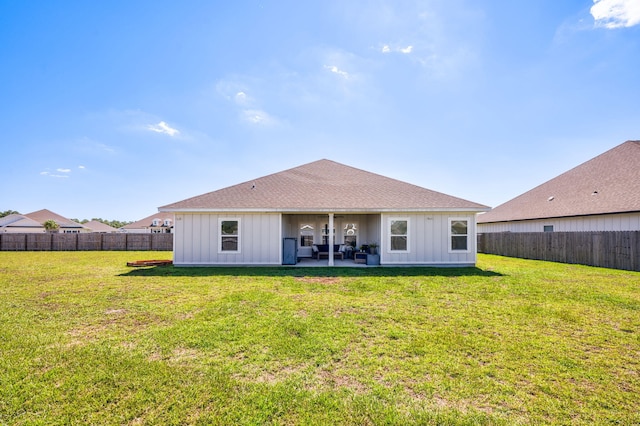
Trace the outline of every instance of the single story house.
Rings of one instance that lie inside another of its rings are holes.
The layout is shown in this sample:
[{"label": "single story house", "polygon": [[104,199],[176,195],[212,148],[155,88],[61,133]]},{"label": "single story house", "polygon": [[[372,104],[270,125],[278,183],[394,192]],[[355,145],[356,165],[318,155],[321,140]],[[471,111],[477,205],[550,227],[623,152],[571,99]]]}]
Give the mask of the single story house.
[{"label": "single story house", "polygon": [[46,209],[44,209],[23,215],[43,225],[49,220],[54,220],[58,225],[57,233],[88,233],[92,231],[81,224],[66,218],[58,214]]},{"label": "single story house", "polygon": [[314,248],[326,245],[328,265],[333,266],[336,252],[347,245],[357,249],[363,245],[377,245],[380,265],[474,266],[476,262],[476,214],[490,209],[486,206],[324,159],[160,207],[160,212],[175,214],[173,263],[178,266],[245,265],[281,265],[294,241],[294,263],[303,258],[314,259]]},{"label": "single story house", "polygon": [[487,212],[478,216],[478,233],[513,232],[574,232],[597,231],[640,231],[640,141],[627,141],[600,155]]},{"label": "single story house", "polygon": [[21,214],[11,214],[4,217],[0,218],[0,233],[44,233],[47,231],[42,224]]},{"label": "single story house", "polygon": [[119,229],[120,231],[126,233],[172,233],[174,225],[174,214],[170,213],[158,212],[142,219],[126,225]]}]

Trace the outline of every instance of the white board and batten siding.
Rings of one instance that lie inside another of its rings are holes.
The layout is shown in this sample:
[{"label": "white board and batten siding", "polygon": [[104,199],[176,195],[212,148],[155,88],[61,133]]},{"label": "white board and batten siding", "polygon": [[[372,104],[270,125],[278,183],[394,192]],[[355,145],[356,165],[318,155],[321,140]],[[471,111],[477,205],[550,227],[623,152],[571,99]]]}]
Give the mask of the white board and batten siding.
[{"label": "white board and batten siding", "polygon": [[[282,264],[281,225],[281,213],[257,213],[253,214],[219,213],[178,213],[175,220],[174,259],[174,264],[178,266],[237,265],[278,265]],[[220,220],[239,220],[239,250],[235,252],[221,252],[220,247]]]},{"label": "white board and batten siding", "polygon": [[616,231],[640,231],[640,213],[621,213],[619,214],[608,214],[578,217],[556,218],[507,222],[483,223],[478,224],[478,233],[515,232],[544,232],[545,226],[553,226],[553,232],[593,232]]},{"label": "white board and batten siding", "polygon": [[[444,266],[474,266],[477,260],[476,249],[476,213],[431,213],[386,213],[382,215],[381,225],[382,243],[380,247],[380,260],[382,265],[396,265],[400,266],[407,265]],[[408,248],[406,252],[395,253],[389,250],[390,234],[389,222],[394,219],[408,219]],[[451,250],[450,241],[451,241],[450,224],[451,219],[458,219],[467,220],[468,225],[467,244],[467,250],[461,251]]]}]

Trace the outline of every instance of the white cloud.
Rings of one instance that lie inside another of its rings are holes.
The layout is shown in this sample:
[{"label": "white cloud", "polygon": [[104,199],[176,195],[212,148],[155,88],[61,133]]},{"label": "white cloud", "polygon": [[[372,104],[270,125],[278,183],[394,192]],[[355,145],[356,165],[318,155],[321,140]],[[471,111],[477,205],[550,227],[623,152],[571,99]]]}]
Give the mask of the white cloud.
[{"label": "white cloud", "polygon": [[590,12],[594,19],[597,26],[601,26],[609,29],[625,27],[631,27],[640,23],[640,1],[636,0],[594,0],[594,5],[591,7]]},{"label": "white cloud", "polygon": [[83,165],[79,165],[78,168],[81,169],[85,169],[87,168]]},{"label": "white cloud", "polygon": [[252,124],[265,125],[269,124],[273,124],[275,121],[269,114],[262,110],[254,109],[242,110],[242,119]]},{"label": "white cloud", "polygon": [[324,68],[327,69],[333,73],[334,73],[346,79],[350,78],[349,77],[349,73],[345,71],[341,70],[336,66],[331,66],[325,65]]},{"label": "white cloud", "polygon": [[149,125],[148,124],[147,129],[154,132],[166,134],[170,136],[174,136],[180,133],[177,129],[171,128],[166,122],[162,121],[161,121],[156,125]]},{"label": "white cloud", "polygon": [[381,47],[381,52],[384,54],[396,52],[395,53],[409,54],[412,53],[414,49],[414,45],[409,45],[405,47],[401,47],[397,46],[393,47],[392,46],[388,44],[384,44],[382,48]]},{"label": "white cloud", "polygon": [[70,173],[71,171],[71,169],[67,169],[60,168],[56,169],[57,172],[64,173]]},{"label": "white cloud", "polygon": [[216,92],[227,101],[232,104],[239,117],[241,122],[254,126],[267,126],[280,124],[280,121],[275,117],[271,115],[263,109],[260,100],[250,95],[254,92],[251,86],[257,86],[259,91],[263,96],[265,91],[259,86],[265,84],[262,80],[250,77],[236,77],[238,78],[227,80],[221,80],[216,83]]},{"label": "white cloud", "polygon": [[48,171],[42,171],[44,172],[40,172],[40,175],[46,176],[54,178],[69,178],[69,175],[65,175],[53,174]]},{"label": "white cloud", "polygon": [[234,96],[235,102],[240,105],[243,105],[247,103],[247,96],[245,92],[240,91]]}]

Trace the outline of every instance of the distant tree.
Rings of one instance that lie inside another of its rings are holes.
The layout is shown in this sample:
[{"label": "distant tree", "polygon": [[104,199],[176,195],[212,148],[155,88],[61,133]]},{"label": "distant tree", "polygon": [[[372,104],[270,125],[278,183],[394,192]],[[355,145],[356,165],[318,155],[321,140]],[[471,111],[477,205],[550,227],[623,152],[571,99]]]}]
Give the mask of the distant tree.
[{"label": "distant tree", "polygon": [[44,228],[48,231],[46,232],[52,232],[58,229],[60,227],[59,226],[54,220],[50,219],[43,223]]},{"label": "distant tree", "polygon": [[[95,221],[97,221],[117,229],[134,222],[128,221],[110,220],[99,218],[93,218],[90,220]],[[84,221],[80,223],[84,223],[88,222],[88,220],[84,220]]]},{"label": "distant tree", "polygon": [[[91,220],[93,221],[97,221],[110,226],[117,229],[134,222],[130,221],[108,220],[100,218],[92,218]],[[85,224],[89,222],[90,220],[86,219],[78,220],[80,219],[70,219],[73,221],[81,224]]]},{"label": "distant tree", "polygon": [[112,220],[105,223],[114,228],[120,228],[126,225],[133,223],[132,221],[124,221]]},{"label": "distant tree", "polygon": [[21,214],[17,211],[12,210],[8,210],[6,211],[0,212],[0,218],[3,217],[13,214]]}]

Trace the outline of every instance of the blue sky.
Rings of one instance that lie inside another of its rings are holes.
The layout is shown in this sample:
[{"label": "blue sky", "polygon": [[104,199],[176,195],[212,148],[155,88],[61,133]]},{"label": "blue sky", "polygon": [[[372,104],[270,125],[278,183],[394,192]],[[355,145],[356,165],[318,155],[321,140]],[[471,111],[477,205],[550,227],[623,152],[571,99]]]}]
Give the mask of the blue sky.
[{"label": "blue sky", "polygon": [[312,2],[263,0],[162,2],[158,1],[61,2],[0,0],[0,123],[2,147],[0,174],[0,211],[13,209],[25,213],[46,208],[67,217],[82,219],[138,220],[154,213],[159,206],[310,162],[326,158],[494,207],[627,140],[640,138],[640,0],[536,0],[332,1]]}]

